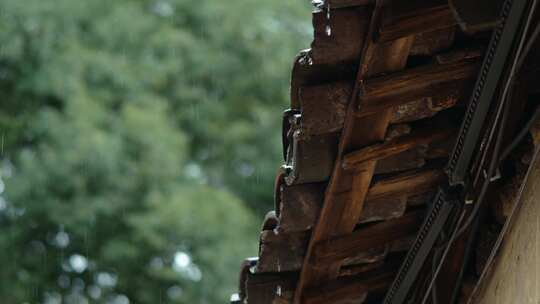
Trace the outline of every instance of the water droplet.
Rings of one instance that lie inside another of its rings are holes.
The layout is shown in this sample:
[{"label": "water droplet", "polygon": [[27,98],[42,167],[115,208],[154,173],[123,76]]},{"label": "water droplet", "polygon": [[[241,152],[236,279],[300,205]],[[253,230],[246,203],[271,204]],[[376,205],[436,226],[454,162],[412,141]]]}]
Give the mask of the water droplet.
[{"label": "water droplet", "polygon": [[87,268],[88,264],[88,260],[84,256],[77,254],[75,254],[69,257],[69,263],[71,267],[75,272],[80,273],[84,272]]},{"label": "water droplet", "polygon": [[88,287],[88,293],[91,298],[95,300],[99,299],[101,297],[102,293],[102,292],[101,288],[95,285],[92,285]]},{"label": "water droplet", "polygon": [[327,36],[331,36],[332,32],[331,26],[330,25],[326,25],[325,31]]},{"label": "water droplet", "polygon": [[173,300],[177,300],[181,297],[183,293],[183,289],[179,286],[178,285],[174,285],[167,289],[167,295],[169,299]]},{"label": "water droplet", "polygon": [[95,280],[99,286],[106,287],[113,287],[116,285],[117,281],[117,276],[114,274],[109,273],[105,272],[101,272],[99,273],[98,273],[95,279]]},{"label": "water droplet", "polygon": [[179,251],[179,252],[176,253],[174,257],[173,267],[178,271],[180,271],[185,268],[189,266],[191,262],[191,258],[190,257],[187,253]]}]

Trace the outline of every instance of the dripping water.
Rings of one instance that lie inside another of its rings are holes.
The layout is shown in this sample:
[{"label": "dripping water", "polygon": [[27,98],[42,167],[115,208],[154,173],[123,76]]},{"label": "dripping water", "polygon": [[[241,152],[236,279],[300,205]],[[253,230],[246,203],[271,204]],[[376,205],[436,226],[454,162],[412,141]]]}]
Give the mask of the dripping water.
[{"label": "dripping water", "polygon": [[330,2],[331,1],[327,0],[326,11],[326,19],[327,23],[325,29],[326,34],[327,36],[331,36],[332,35],[331,20],[331,11]]}]

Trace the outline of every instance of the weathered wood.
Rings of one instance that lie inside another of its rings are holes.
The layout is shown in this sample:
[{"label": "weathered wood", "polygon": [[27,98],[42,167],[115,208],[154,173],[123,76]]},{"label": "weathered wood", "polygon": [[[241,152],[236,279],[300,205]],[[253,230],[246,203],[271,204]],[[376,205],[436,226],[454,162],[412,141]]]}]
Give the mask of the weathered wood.
[{"label": "weathered wood", "polygon": [[485,50],[485,46],[481,45],[473,45],[470,46],[452,50],[444,53],[439,54],[435,56],[436,61],[440,64],[448,64],[457,62],[465,60],[477,59],[483,56]]},{"label": "weathered wood", "polygon": [[[355,6],[331,11],[330,19],[327,18],[327,14],[325,10],[314,10],[313,17],[314,39],[311,45],[311,56],[312,64],[317,65],[329,65],[353,61],[359,57],[363,46],[363,37],[365,37],[369,20],[369,8],[361,6]],[[327,35],[327,26],[331,27],[331,35]]]},{"label": "weathered wood", "polygon": [[363,264],[352,265],[346,266],[341,267],[340,272],[340,276],[352,276],[360,274],[377,269],[384,265],[386,261],[378,261],[378,262]]},{"label": "weathered wood", "polygon": [[[263,231],[261,234],[260,243],[259,260],[256,267],[256,273],[273,273],[297,271],[301,268],[302,264],[310,237],[310,232],[308,231],[285,233],[280,233],[276,231]],[[382,246],[367,249],[362,252],[358,251],[355,255],[346,258],[341,261],[348,265],[368,263],[373,263],[378,261],[382,261],[388,252],[386,247]]]},{"label": "weathered wood", "polygon": [[346,259],[370,248],[375,247],[384,246],[396,240],[403,239],[415,234],[423,221],[424,215],[424,211],[418,211],[407,214],[402,217],[374,224],[371,226],[355,231],[350,234],[322,241],[315,245],[315,253],[310,261],[313,265],[317,265]]},{"label": "weathered wood", "polygon": [[[470,86],[470,81],[475,78],[479,65],[477,61],[462,61],[446,65],[436,64],[423,66],[388,75],[366,80],[363,89],[363,95],[359,110],[357,114],[361,117],[374,114],[390,108],[401,106],[413,102],[417,102],[426,98],[437,96],[439,101],[441,110],[449,107],[456,103],[456,99],[467,96],[468,89]],[[427,109],[437,110],[434,105],[428,106]],[[443,106],[445,102],[449,106]],[[441,102],[441,99],[446,101]]]},{"label": "weathered wood", "polygon": [[383,174],[397,172],[414,169],[420,168],[425,165],[426,153],[428,149],[428,145],[422,145],[413,149],[405,151],[395,155],[382,159],[378,161],[374,174]]},{"label": "weathered wood", "polygon": [[279,233],[276,231],[261,231],[259,250],[259,261],[255,270],[259,273],[292,271],[300,269],[309,239],[309,233],[305,231],[299,232],[283,233]]},{"label": "weathered wood", "polygon": [[352,94],[353,84],[347,81],[315,86],[310,86],[301,88],[300,95],[302,114],[302,129],[306,134],[313,135],[340,131],[343,126],[346,111],[348,103]]},{"label": "weathered wood", "polygon": [[391,119],[391,123],[405,123],[435,116],[438,113],[442,111],[456,106],[460,101],[464,101],[464,97],[468,95],[469,90],[462,90],[461,83],[454,83],[441,87],[439,92],[433,92],[433,96],[406,103],[403,103],[397,106],[394,111]]},{"label": "weathered wood", "polygon": [[337,151],[337,146],[339,137],[339,133],[329,133],[311,136],[305,135],[301,129],[294,133],[292,141],[289,145],[291,159],[287,158],[287,167],[285,167],[285,180],[288,185],[307,183],[321,182],[327,180],[333,167]]},{"label": "weathered wood", "polygon": [[438,4],[442,1],[424,1],[422,7],[410,6],[409,10],[399,12],[392,8],[392,4],[387,8],[383,16],[383,22],[378,34],[378,41],[383,42],[436,30],[449,28],[456,24],[455,17],[447,4]]},{"label": "weathered wood", "polygon": [[292,109],[300,109],[300,92],[302,87],[334,82],[339,81],[345,81],[350,83],[354,83],[354,77],[358,63],[354,62],[344,62],[340,64],[331,65],[323,64],[314,64],[312,57],[312,50],[308,49],[300,52],[295,59],[292,70],[290,88],[290,101]]},{"label": "weathered wood", "polygon": [[[471,50],[457,54],[453,53],[441,55],[440,60],[449,63],[448,65],[432,64],[366,80],[364,87],[363,98],[357,115],[362,117],[379,113],[388,109],[393,109],[391,123],[407,122],[433,116],[440,111],[455,106],[457,102],[468,97],[471,85],[469,80],[474,79],[478,66],[478,62],[468,60],[456,63],[458,56],[464,56],[465,59],[478,58],[478,53]],[[299,90],[299,101],[302,112],[302,129],[307,136],[339,131],[342,129],[349,98],[352,93],[353,85],[349,80],[318,85],[302,86]]]},{"label": "weathered wood", "polygon": [[375,181],[369,189],[366,199],[368,201],[373,201],[384,198],[406,195],[417,195],[431,191],[445,180],[445,175],[442,170],[434,169],[430,169],[426,170],[415,170],[387,178]]},{"label": "weathered wood", "polygon": [[414,36],[410,36],[390,41],[380,42],[377,46],[377,55],[372,57],[370,60],[370,64],[369,79],[377,75],[385,74],[399,71],[403,69],[407,61],[408,55],[413,44],[414,40]]},{"label": "weathered wood", "polygon": [[[409,204],[408,197],[417,199],[410,202],[414,205],[426,203],[431,197],[438,184],[444,181],[445,176],[441,170],[429,169],[427,170],[414,170],[377,180],[372,185],[368,192],[364,206],[359,217],[358,223],[365,223],[380,220],[387,220],[401,216]],[[312,228],[322,207],[325,184],[304,184],[292,186],[284,186],[282,194],[281,215],[277,230],[282,233],[304,231]],[[417,198],[425,193],[429,195],[425,197]],[[347,197],[349,193],[342,194]]]},{"label": "weathered wood", "polygon": [[326,183],[308,183],[310,184],[305,184],[290,186],[282,185],[280,192],[281,197],[280,214],[280,223],[277,229],[281,232],[304,231],[311,229],[315,223],[317,217],[321,208],[324,196],[324,191],[326,187]]},{"label": "weathered wood", "polygon": [[435,159],[446,158],[448,157],[453,147],[454,142],[453,138],[449,138],[446,140],[432,143],[428,145],[420,145],[412,149],[380,160],[377,163],[375,174],[385,174],[406,171],[423,167],[427,161]]},{"label": "weathered wood", "polygon": [[[350,233],[358,222],[376,162],[372,162],[366,166],[364,171],[354,176],[341,168],[342,154],[346,151],[354,150],[384,139],[390,118],[390,111],[385,111],[364,119],[360,122],[356,120],[354,113],[358,91],[357,86],[351,95],[353,99],[349,104],[340,141],[338,157],[326,193],[322,209],[311,238],[298,285],[295,294],[295,303],[301,303],[304,288],[308,286],[314,286],[338,275],[342,262],[331,263],[320,268],[314,268],[308,263],[310,256],[314,254],[313,245],[320,241],[338,235]],[[409,38],[404,38],[408,41],[394,44],[376,45],[371,43],[367,44],[362,52],[361,63],[357,79],[357,83],[369,76],[390,70],[400,69],[405,66],[411,43]],[[385,48],[395,48],[399,50],[400,56],[391,56],[389,61],[372,61],[376,52],[390,52]],[[376,7],[370,22],[369,37],[373,34],[378,25],[380,7]],[[342,189],[352,189],[351,193],[344,197]],[[408,46],[405,50],[403,45]]]},{"label": "weathered wood", "polygon": [[359,219],[359,223],[364,223],[376,221],[387,220],[400,217],[404,214],[407,206],[407,196],[401,196],[396,198],[392,197],[388,198],[383,198],[371,200],[367,200],[364,205],[361,215]]},{"label": "weathered wood", "polygon": [[408,196],[407,201],[408,206],[414,207],[422,205],[425,205],[433,200],[433,198],[436,194],[436,190],[434,191],[428,191],[424,193],[420,194],[412,195]]},{"label": "weathered wood", "polygon": [[272,304],[274,300],[279,294],[292,293],[296,285],[298,274],[294,273],[268,274],[254,273],[248,273],[246,283],[246,303],[267,304]]},{"label": "weathered wood", "polygon": [[375,144],[347,154],[344,158],[342,163],[343,167],[347,170],[353,169],[367,162],[380,160],[400,153],[411,149],[420,145],[428,144],[432,142],[441,141],[453,136],[456,132],[456,130],[448,128],[433,130],[422,130],[379,144]]},{"label": "weathered wood", "polygon": [[[442,181],[443,176],[442,172],[435,170],[428,170],[399,175],[375,182],[368,192],[364,209],[367,212],[360,215],[359,222],[367,222],[379,219],[386,219],[398,216],[404,212],[406,205],[403,197],[396,199],[392,197],[396,195],[412,195],[431,190]],[[308,236],[301,236],[293,234],[287,234],[278,236],[272,231],[266,231],[261,238],[261,259],[259,265],[259,271],[264,272],[287,271],[296,270],[300,268]],[[280,225],[292,231],[304,229],[311,226],[314,222],[322,200],[310,194],[317,192],[321,195],[322,191],[322,185],[312,185],[296,185],[296,190],[303,188],[308,190],[303,195],[308,195],[309,199],[302,199],[303,208],[285,208],[284,197],[282,199],[280,212],[281,216]],[[357,263],[377,261],[384,257],[384,252],[379,251],[375,252],[364,252],[351,262]],[[299,198],[299,193],[290,192],[284,195],[291,197],[287,204],[294,204],[295,200]],[[296,212],[305,212],[308,216],[298,213],[294,216],[285,216],[289,211]],[[295,219],[300,219],[302,225],[295,227]]]},{"label": "weathered wood", "polygon": [[369,274],[354,276],[339,278],[321,286],[313,287],[306,290],[303,299],[303,303],[310,304],[326,304],[330,303],[335,304],[345,304],[362,303],[369,292],[377,292],[386,289],[390,284],[396,271],[393,269],[384,268],[383,270],[375,271]]},{"label": "weathered wood", "polygon": [[455,36],[455,27],[451,27],[423,33],[415,35],[414,43],[413,44],[410,55],[413,56],[429,56],[447,49],[453,45]]}]

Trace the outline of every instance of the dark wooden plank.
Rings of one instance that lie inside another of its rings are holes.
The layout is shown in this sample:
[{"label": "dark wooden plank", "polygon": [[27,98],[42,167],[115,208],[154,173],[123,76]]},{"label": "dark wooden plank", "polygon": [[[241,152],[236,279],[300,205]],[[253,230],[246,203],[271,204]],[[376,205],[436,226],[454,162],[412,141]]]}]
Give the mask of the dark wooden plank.
[{"label": "dark wooden plank", "polygon": [[[332,10],[330,19],[327,18],[327,14],[325,10],[314,10],[313,15],[314,39],[311,45],[311,61],[313,65],[330,65],[353,61],[360,56],[363,45],[363,37],[365,37],[368,26],[369,18],[369,8],[361,6],[357,6],[336,10]],[[327,35],[327,26],[331,27],[331,35]]]},{"label": "dark wooden plank", "polygon": [[411,51],[410,56],[430,56],[437,53],[449,48],[453,45],[455,36],[455,27],[453,26],[451,27],[422,33],[415,35],[414,42]]},{"label": "dark wooden plank", "polygon": [[357,115],[361,117],[378,113],[386,109],[404,105],[411,102],[416,102],[434,96],[447,96],[449,106],[439,106],[444,109],[456,103],[455,99],[462,97],[466,97],[471,80],[475,78],[479,68],[479,61],[461,61],[446,65],[436,64],[423,66],[388,75],[366,80],[364,87],[362,101]]},{"label": "dark wooden plank", "polygon": [[[261,234],[260,243],[259,260],[256,267],[256,273],[275,273],[297,271],[301,268],[305,255],[310,237],[310,231],[284,233],[280,233],[275,231],[263,231]],[[340,262],[350,265],[379,262],[383,260],[388,252],[388,248],[384,246],[380,246],[367,249],[361,252],[359,250],[355,255],[347,257]]]},{"label": "dark wooden plank", "polygon": [[[306,287],[315,286],[338,276],[341,265],[341,261],[315,268],[309,264],[309,257],[314,254],[313,246],[318,242],[334,236],[350,233],[354,228],[359,218],[376,163],[373,162],[364,167],[363,171],[355,175],[342,169],[341,164],[343,152],[357,149],[384,139],[390,117],[389,111],[385,111],[364,119],[361,124],[356,120],[354,110],[357,105],[357,98],[359,91],[359,85],[366,77],[390,70],[399,70],[405,66],[412,41],[408,38],[403,38],[408,41],[400,41],[396,44],[374,45],[372,40],[368,39],[368,43],[364,46],[360,60],[360,66],[357,78],[357,84],[351,95],[352,100],[349,104],[339,145],[337,160],[327,189],[323,206],[316,225],[313,230],[300,278],[295,294],[295,303],[303,302],[303,292]],[[379,26],[380,6],[376,6],[371,18],[367,37],[371,38]],[[377,52],[387,53],[392,51],[385,48],[395,48],[399,52],[400,56],[393,54],[387,61],[373,60]],[[351,189],[350,195],[342,196],[342,189]],[[365,126],[370,125],[369,131]]]},{"label": "dark wooden plank", "polygon": [[312,86],[303,87],[300,92],[300,97],[302,113],[302,130],[307,134],[314,135],[339,131],[342,129],[345,117],[346,110],[353,90],[353,83],[346,81],[341,82]]},{"label": "dark wooden plank", "polygon": [[425,129],[417,131],[408,135],[404,136],[379,144],[375,144],[347,154],[344,157],[342,164],[345,169],[350,170],[363,165],[368,162],[375,161],[389,157],[411,149],[418,146],[444,140],[456,134],[456,129],[446,128],[431,130]]},{"label": "dark wooden plank", "polygon": [[282,185],[281,191],[280,220],[278,231],[283,232],[305,231],[312,228],[320,211],[324,197],[324,191],[326,187],[326,183],[309,183],[307,184],[303,184],[291,186]]},{"label": "dark wooden plank", "polygon": [[[430,197],[420,198],[416,197],[426,193],[431,193],[446,178],[442,170],[429,169],[427,170],[412,170],[378,180],[372,184],[368,191],[364,206],[359,216],[358,223],[363,223],[381,220],[387,220],[401,216],[409,204],[408,197],[416,198],[411,204],[418,205],[427,201]],[[284,186],[281,213],[277,230],[283,233],[305,231],[312,228],[321,209],[324,195],[324,184],[305,184],[292,186]],[[346,192],[342,194],[346,200],[349,194]]]},{"label": "dark wooden plank", "polygon": [[310,261],[315,265],[329,263],[338,260],[343,260],[354,255],[358,252],[364,251],[374,247],[383,246],[397,240],[409,237],[417,232],[424,218],[424,211],[417,211],[405,215],[402,217],[374,224],[368,227],[361,229],[350,234],[319,242],[315,248],[315,253]]},{"label": "dark wooden plank", "polygon": [[384,14],[384,20],[378,34],[378,41],[388,41],[436,30],[445,29],[453,26],[457,23],[453,14],[450,8],[447,4],[439,5],[433,5],[432,1],[425,1],[425,7],[411,7],[411,11],[406,11],[399,14],[391,11]]},{"label": "dark wooden plank", "polygon": [[247,273],[246,286],[246,296],[245,303],[268,304],[272,304],[274,300],[280,295],[288,295],[290,299],[292,297],[292,293],[296,285],[298,274],[294,273],[269,274],[253,273]]},{"label": "dark wooden plank", "polygon": [[426,170],[415,170],[387,178],[379,180],[373,183],[368,192],[366,200],[373,201],[384,198],[406,195],[416,195],[427,192],[432,190],[445,180],[445,175],[443,171],[439,169],[430,169]]},{"label": "dark wooden plank", "polygon": [[259,273],[268,273],[294,271],[300,269],[309,240],[309,232],[304,231],[287,233],[278,233],[275,231],[261,231],[259,250],[259,261],[256,270]]},{"label": "dark wooden plank", "polygon": [[477,44],[479,45],[472,45],[465,47],[448,51],[448,52],[441,53],[435,56],[436,60],[439,64],[448,64],[457,62],[465,60],[477,59],[483,56],[486,47],[483,45]]},{"label": "dark wooden plank", "polygon": [[305,295],[303,299],[303,303],[308,304],[342,304],[361,303],[365,300],[368,293],[381,291],[387,288],[390,284],[396,271],[388,267],[384,267],[380,270],[376,270],[371,273],[355,276],[343,277],[329,282],[323,285],[310,288],[305,291]]},{"label": "dark wooden plank", "polygon": [[[465,50],[442,54],[436,58],[448,65],[432,64],[382,76],[369,79],[365,81],[362,101],[357,115],[362,117],[379,113],[389,109],[393,109],[391,123],[407,122],[433,116],[440,111],[455,106],[457,102],[468,97],[470,89],[470,80],[474,78],[478,69],[478,62],[464,59],[479,58],[478,50]],[[301,86],[299,96],[302,112],[302,130],[308,136],[340,131],[343,126],[347,105],[353,89],[353,84],[349,81],[342,81],[310,86]]]},{"label": "dark wooden plank", "polygon": [[366,223],[376,221],[387,220],[400,217],[405,213],[407,205],[407,196],[399,196],[397,197],[389,197],[371,200],[366,200],[364,207],[362,211],[359,219],[359,223]]}]

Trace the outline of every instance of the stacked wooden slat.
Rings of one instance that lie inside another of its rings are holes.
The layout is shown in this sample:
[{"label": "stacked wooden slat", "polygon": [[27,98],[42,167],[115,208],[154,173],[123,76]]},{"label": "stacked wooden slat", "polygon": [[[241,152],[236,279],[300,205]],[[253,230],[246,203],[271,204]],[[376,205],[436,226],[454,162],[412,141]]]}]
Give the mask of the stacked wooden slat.
[{"label": "stacked wooden slat", "polygon": [[236,303],[361,303],[379,300],[397,272],[402,256],[408,249],[423,219],[426,204],[445,177],[442,171],[460,124],[459,116],[468,98],[478,72],[485,41],[468,36],[461,32],[447,2],[438,0],[390,1],[350,0],[332,0],[322,3],[313,13],[314,39],[310,49],[302,52],[295,59],[291,80],[291,114],[285,118],[284,143],[285,165],[276,180],[276,209],[268,215],[261,232],[259,256],[244,266],[241,277],[241,291],[235,299]]}]

